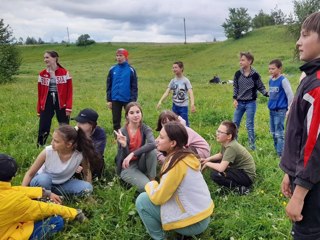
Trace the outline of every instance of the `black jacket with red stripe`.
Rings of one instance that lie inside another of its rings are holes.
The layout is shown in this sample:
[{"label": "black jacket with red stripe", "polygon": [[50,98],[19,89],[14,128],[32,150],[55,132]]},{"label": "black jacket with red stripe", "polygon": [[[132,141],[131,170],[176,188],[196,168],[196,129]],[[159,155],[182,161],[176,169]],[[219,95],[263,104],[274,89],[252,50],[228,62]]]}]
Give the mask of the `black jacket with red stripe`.
[{"label": "black jacket with red stripe", "polygon": [[310,190],[314,184],[320,182],[320,140],[319,136],[320,130],[320,59],[316,59],[307,63],[300,67],[300,70],[306,73],[306,77],[301,82],[297,89],[294,99],[292,103],[287,121],[284,149],[280,163],[280,167],[284,172],[293,177],[295,177],[294,183]]}]

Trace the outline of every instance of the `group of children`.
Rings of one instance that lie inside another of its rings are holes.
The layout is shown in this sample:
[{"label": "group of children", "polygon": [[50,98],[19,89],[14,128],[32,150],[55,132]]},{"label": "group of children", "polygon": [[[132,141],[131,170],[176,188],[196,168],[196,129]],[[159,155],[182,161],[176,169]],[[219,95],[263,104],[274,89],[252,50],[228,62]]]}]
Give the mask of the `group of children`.
[{"label": "group of children", "polygon": [[[306,75],[301,81],[294,98],[288,80],[281,75],[281,62],[277,60],[270,61],[269,70],[271,76],[268,93],[265,88],[258,73],[251,66],[254,59],[251,53],[240,53],[240,71],[236,72],[234,79],[234,121],[223,121],[216,131],[216,139],[221,145],[221,150],[211,157],[208,143],[203,138],[190,128],[187,116],[188,108],[187,92],[190,94],[191,110],[195,111],[191,82],[183,76],[183,63],[174,62],[173,68],[176,78],[171,81],[166,91],[158,103],[157,108],[172,89],[174,91],[172,112],[167,110],[159,115],[157,130],[160,131],[158,138],[154,138],[151,128],[143,123],[142,107],[136,102],[137,94],[137,78],[134,69],[126,64],[128,53],[125,49],[118,49],[117,54],[118,66],[110,69],[107,81],[107,101],[113,115],[114,133],[118,143],[118,151],[115,159],[118,173],[123,181],[136,187],[140,194],[136,200],[137,210],[148,232],[153,239],[165,239],[165,231],[172,230],[187,236],[201,233],[208,227],[214,206],[208,187],[201,173],[206,168],[212,168],[211,177],[217,184],[237,190],[242,194],[247,193],[256,176],[254,160],[248,151],[237,142],[237,133],[244,111],[247,115],[247,125],[250,148],[255,150],[254,118],[256,107],[257,90],[269,98],[268,106],[270,110],[270,128],[277,153],[281,157],[280,166],[285,173],[281,186],[282,192],[290,199],[286,209],[287,216],[293,221],[293,239],[320,239],[320,195],[318,171],[320,166],[317,162],[320,144],[318,139],[320,123],[320,11],[310,15],[303,23],[300,37],[297,44],[301,59],[307,63],[300,68]],[[54,131],[51,144],[43,150],[25,175],[21,187],[12,187],[10,183],[17,170],[17,165],[14,159],[7,155],[0,154],[0,196],[2,204],[0,208],[0,232],[4,239],[35,239],[60,230],[63,223],[62,218],[85,220],[84,214],[79,210],[62,206],[60,197],[67,194],[80,195],[92,192],[92,174],[101,174],[103,167],[103,155],[105,144],[105,133],[97,124],[98,114],[91,109],[84,109],[75,119],[78,123],[77,127],[62,125]],[[44,145],[48,132],[48,126],[44,122],[52,119],[54,109],[63,109],[62,114],[68,117],[71,109],[59,83],[72,85],[71,79],[58,63],[57,57],[46,51],[45,59],[48,69],[39,75],[39,97],[40,121],[38,145]],[[124,106],[126,123],[120,130],[121,112]],[[58,205],[35,200],[46,196]],[[156,179],[157,163],[161,164],[160,179]],[[284,141],[284,121],[288,114],[286,136]],[[121,89],[126,89],[128,95],[121,95]],[[50,111],[43,113],[50,102]],[[132,79],[126,83],[121,82],[127,78]],[[16,217],[9,216],[12,212],[17,213]],[[82,175],[76,179],[76,173]]]}]

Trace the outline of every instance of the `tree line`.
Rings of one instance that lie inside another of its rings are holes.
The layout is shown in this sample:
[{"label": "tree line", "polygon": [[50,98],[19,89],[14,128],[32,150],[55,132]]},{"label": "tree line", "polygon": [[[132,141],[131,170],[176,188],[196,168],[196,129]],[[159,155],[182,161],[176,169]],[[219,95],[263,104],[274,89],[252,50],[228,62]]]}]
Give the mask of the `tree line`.
[{"label": "tree line", "polygon": [[270,14],[266,13],[261,9],[252,19],[248,13],[248,9],[244,8],[229,8],[229,16],[222,25],[224,29],[226,37],[229,38],[238,39],[242,37],[251,30],[267,26],[274,25],[288,25],[288,32],[296,39],[299,35],[300,31],[300,27],[305,18],[312,13],[320,10],[320,0],[294,0],[294,15],[290,14],[288,16],[280,9],[276,6],[273,10],[271,10]]}]

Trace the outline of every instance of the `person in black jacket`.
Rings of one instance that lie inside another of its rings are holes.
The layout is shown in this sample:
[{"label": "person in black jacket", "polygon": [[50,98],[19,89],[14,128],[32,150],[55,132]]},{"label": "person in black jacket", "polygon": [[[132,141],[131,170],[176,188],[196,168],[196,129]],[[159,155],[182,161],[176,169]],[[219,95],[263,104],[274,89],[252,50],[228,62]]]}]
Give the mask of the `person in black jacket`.
[{"label": "person in black jacket", "polygon": [[296,44],[300,55],[300,60],[307,62],[299,69],[307,75],[301,81],[298,87],[288,115],[284,149],[279,167],[285,172],[281,186],[282,193],[290,199],[286,207],[286,214],[293,222],[292,236],[295,240],[299,239],[303,240],[320,239],[320,145],[319,131],[320,123],[320,11],[309,15],[302,25],[300,37]]},{"label": "person in black jacket", "polygon": [[248,132],[249,144],[250,148],[254,151],[256,147],[255,144],[254,118],[256,111],[256,107],[257,90],[261,92],[264,96],[268,96],[268,93],[262,81],[260,76],[252,66],[254,59],[253,55],[249,52],[240,52],[240,63],[241,69],[236,72],[234,78],[234,84],[233,82],[234,90],[233,97],[234,101],[233,102],[235,109],[234,116],[233,120],[239,129],[242,117],[246,111],[246,127]]},{"label": "person in black jacket", "polygon": [[77,117],[73,118],[73,120],[77,121],[77,126],[82,129],[85,133],[87,137],[91,139],[95,149],[96,157],[95,165],[93,166],[89,166],[91,167],[92,177],[93,179],[97,177],[101,178],[102,175],[104,170],[105,165],[104,158],[104,153],[106,145],[107,137],[106,139],[106,134],[104,129],[97,125],[97,121],[99,116],[97,112],[95,110],[88,108],[81,110],[77,116]]}]

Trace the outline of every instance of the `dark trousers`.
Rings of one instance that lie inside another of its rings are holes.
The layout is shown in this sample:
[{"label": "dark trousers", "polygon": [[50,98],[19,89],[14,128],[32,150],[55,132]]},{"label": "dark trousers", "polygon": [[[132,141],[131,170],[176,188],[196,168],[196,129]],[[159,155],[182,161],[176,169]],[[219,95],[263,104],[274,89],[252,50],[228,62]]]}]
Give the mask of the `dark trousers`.
[{"label": "dark trousers", "polygon": [[127,102],[113,101],[112,102],[112,111],[113,129],[117,131],[118,130],[121,128],[122,108],[125,108],[128,103]]},{"label": "dark trousers", "polygon": [[49,91],[47,98],[45,108],[44,110],[40,112],[39,130],[38,134],[38,138],[37,145],[40,146],[44,146],[49,135],[51,126],[52,119],[55,112],[59,124],[69,124],[69,118],[66,114],[65,108],[61,109],[59,108],[58,97],[57,93],[50,93]]},{"label": "dark trousers", "polygon": [[[304,200],[304,205],[302,211],[303,218],[302,221],[296,222],[293,223],[292,233],[294,240],[316,240],[320,239],[320,184],[319,182],[312,187],[312,188],[307,194]],[[292,192],[295,187],[293,183],[295,178],[290,177]]]},{"label": "dark trousers", "polygon": [[219,185],[224,186],[231,189],[242,186],[249,187],[252,185],[252,181],[246,173],[242,170],[240,169],[228,168],[223,172],[219,172],[215,170],[212,170],[211,177],[211,179]]}]

